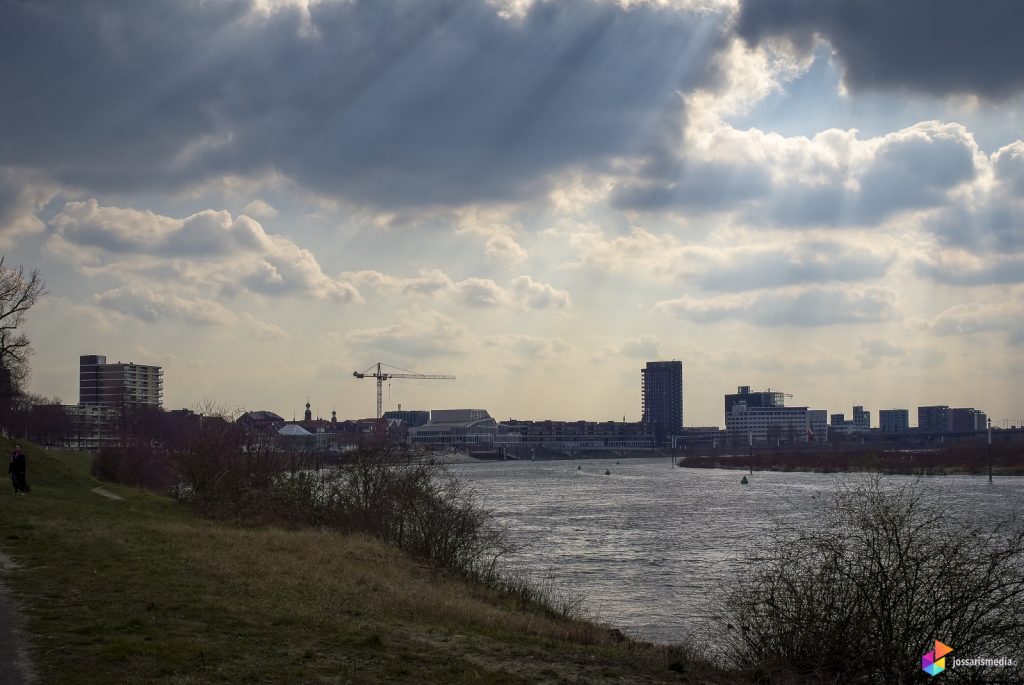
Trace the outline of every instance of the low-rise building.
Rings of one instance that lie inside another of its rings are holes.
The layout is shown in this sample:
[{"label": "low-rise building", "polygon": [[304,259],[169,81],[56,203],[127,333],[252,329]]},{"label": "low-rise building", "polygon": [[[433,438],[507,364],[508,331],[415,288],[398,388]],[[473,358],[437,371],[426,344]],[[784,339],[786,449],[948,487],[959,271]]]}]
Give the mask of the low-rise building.
[{"label": "low-rise building", "polygon": [[654,425],[643,422],[631,422],[557,421],[547,420],[535,421],[510,419],[501,423],[501,443],[506,446],[513,445],[561,450],[649,449],[655,447],[656,431]]},{"label": "low-rise building", "polygon": [[423,425],[409,429],[409,442],[414,445],[463,448],[480,446],[488,448],[493,448],[497,431],[497,423],[484,409],[449,409],[447,410],[432,410],[430,421]]}]

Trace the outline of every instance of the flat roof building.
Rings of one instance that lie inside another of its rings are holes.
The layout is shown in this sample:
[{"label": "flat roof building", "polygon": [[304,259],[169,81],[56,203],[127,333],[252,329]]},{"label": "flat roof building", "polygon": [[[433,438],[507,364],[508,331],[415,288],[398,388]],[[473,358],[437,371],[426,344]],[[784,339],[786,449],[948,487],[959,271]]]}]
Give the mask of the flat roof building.
[{"label": "flat roof building", "polygon": [[642,422],[652,429],[659,443],[667,443],[671,436],[681,434],[684,418],[683,395],[683,370],[681,361],[657,361],[646,363],[645,368],[641,369],[642,387]]},{"label": "flat roof building", "polygon": [[80,405],[119,408],[127,406],[146,406],[158,408],[162,406],[162,367],[118,362],[108,364],[104,355],[81,355],[80,360]]},{"label": "flat roof building", "polygon": [[887,410],[879,410],[879,423],[881,432],[886,434],[905,433],[909,431],[909,410],[905,409],[889,409]]}]

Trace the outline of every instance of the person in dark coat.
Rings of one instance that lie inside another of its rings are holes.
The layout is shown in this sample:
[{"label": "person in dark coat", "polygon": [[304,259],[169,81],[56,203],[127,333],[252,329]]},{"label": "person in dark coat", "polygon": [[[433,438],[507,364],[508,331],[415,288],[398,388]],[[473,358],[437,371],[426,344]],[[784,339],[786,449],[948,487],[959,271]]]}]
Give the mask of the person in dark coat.
[{"label": "person in dark coat", "polygon": [[27,465],[26,457],[22,450],[21,444],[17,444],[10,460],[9,469],[15,493],[18,494],[24,494],[29,490],[26,479]]}]

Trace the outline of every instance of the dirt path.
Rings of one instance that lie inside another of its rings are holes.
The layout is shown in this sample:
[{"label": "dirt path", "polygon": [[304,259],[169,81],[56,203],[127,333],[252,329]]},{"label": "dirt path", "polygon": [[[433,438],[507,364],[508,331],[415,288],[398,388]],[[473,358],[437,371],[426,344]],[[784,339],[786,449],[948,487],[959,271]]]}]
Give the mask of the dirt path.
[{"label": "dirt path", "polygon": [[37,681],[27,650],[27,638],[24,628],[24,623],[10,594],[9,589],[3,579],[5,575],[18,568],[17,564],[0,552],[0,682],[11,685],[31,685]]},{"label": "dirt path", "polygon": [[124,498],[102,487],[95,487],[91,489],[91,492],[111,500],[122,500]]}]

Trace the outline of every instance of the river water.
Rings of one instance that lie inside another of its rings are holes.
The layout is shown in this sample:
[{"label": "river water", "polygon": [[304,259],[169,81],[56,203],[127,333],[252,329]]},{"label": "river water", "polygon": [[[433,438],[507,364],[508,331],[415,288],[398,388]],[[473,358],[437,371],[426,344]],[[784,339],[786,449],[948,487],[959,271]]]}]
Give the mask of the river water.
[{"label": "river water", "polygon": [[[832,492],[838,481],[858,476],[834,474],[754,472],[748,485],[739,484],[743,471],[677,468],[667,458],[638,460],[516,461],[454,465],[452,470],[473,485],[482,503],[504,522],[521,548],[511,563],[541,574],[552,571],[557,587],[581,594],[589,613],[643,639],[668,643],[678,641],[689,627],[712,611],[710,604],[722,584],[742,572],[744,553],[763,543],[774,522],[796,527],[813,515],[814,497]],[[1024,507],[1024,477],[1002,477],[990,486],[986,476],[930,476],[922,485],[944,505],[980,525],[1005,517]],[[910,482],[913,477],[889,476],[891,482]]]}]

